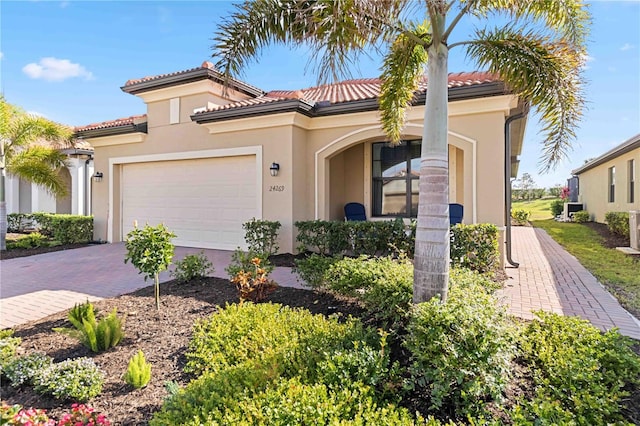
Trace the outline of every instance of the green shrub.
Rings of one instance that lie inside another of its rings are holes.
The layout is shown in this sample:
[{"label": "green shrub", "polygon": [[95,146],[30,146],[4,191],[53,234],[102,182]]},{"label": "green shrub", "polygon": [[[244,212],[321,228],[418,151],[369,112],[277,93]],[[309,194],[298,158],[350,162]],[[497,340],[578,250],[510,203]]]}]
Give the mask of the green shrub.
[{"label": "green shrub", "polygon": [[552,214],[554,218],[562,215],[564,211],[564,201],[560,199],[558,200],[553,200],[550,204],[550,209]]},{"label": "green shrub", "polygon": [[335,221],[324,221],[316,220],[314,221],[301,221],[295,222],[298,232],[296,239],[299,242],[298,251],[303,252],[310,251],[325,256],[331,256],[341,254],[347,250],[350,246],[349,241],[350,235],[349,222]]},{"label": "green shrub", "polygon": [[631,340],[612,330],[602,333],[587,321],[574,317],[567,317],[545,312],[537,312],[538,320],[531,321],[525,328],[519,342],[522,358],[531,370],[535,388],[535,395],[530,401],[522,402],[516,411],[515,417],[522,424],[611,424],[622,420],[621,407],[629,394],[627,385],[639,383],[640,373],[640,358],[631,351]]},{"label": "green shrub", "polygon": [[529,211],[522,209],[513,209],[511,212],[511,216],[514,221],[515,221],[517,225],[526,225],[528,222],[531,214]]},{"label": "green shrub", "polygon": [[127,252],[125,259],[126,264],[129,260],[138,269],[139,273],[143,274],[145,281],[153,276],[155,285],[155,295],[156,309],[160,310],[159,279],[159,273],[167,269],[173,257],[175,248],[171,241],[176,235],[170,231],[162,224],[153,227],[148,225],[141,229],[136,224],[135,228],[127,234],[125,245]]},{"label": "green shrub", "polygon": [[605,221],[610,232],[617,234],[624,237],[630,237],[630,233],[629,212],[607,212],[605,215]]},{"label": "green shrub", "polygon": [[53,359],[45,354],[39,353],[32,353],[32,354],[16,358],[4,365],[2,372],[15,387],[25,384],[33,384],[33,380],[41,371],[49,367],[53,364]]},{"label": "green shrub", "polygon": [[469,225],[460,224],[451,227],[450,260],[453,267],[459,267],[471,269],[483,273],[495,271],[499,266],[499,261],[500,257],[498,239],[498,230],[496,226],[492,224],[473,224]]},{"label": "green shrub", "polygon": [[131,386],[137,389],[145,387],[149,382],[151,378],[151,364],[146,361],[144,354],[140,349],[129,361],[127,370],[123,378],[124,381]]},{"label": "green shrub", "polygon": [[48,238],[40,233],[38,231],[18,237],[16,240],[11,241],[7,241],[7,250],[18,249],[28,249],[35,248],[44,247],[48,246]]},{"label": "green shrub", "polygon": [[405,345],[411,354],[410,378],[407,384],[410,389],[424,394],[429,398],[431,411],[436,412],[449,409],[463,418],[467,415],[482,415],[485,401],[499,401],[509,379],[510,363],[515,353],[514,328],[510,323],[503,307],[498,307],[496,300],[481,287],[467,282],[464,286],[452,286],[445,305],[436,299],[417,305],[410,321]]},{"label": "green shrub", "polygon": [[345,258],[334,263],[330,267],[325,276],[329,289],[339,294],[359,299],[367,310],[369,314],[389,328],[395,331],[403,327],[412,302],[413,286],[413,265],[406,256],[396,259],[390,257],[378,258],[369,258],[364,255],[356,259]]},{"label": "green shrub", "polygon": [[449,283],[450,287],[457,287],[461,289],[471,288],[473,292],[478,286],[484,289],[487,293],[491,294],[502,287],[500,283],[491,279],[485,275],[484,275],[472,270],[464,268],[451,268],[449,275]]},{"label": "green shrub", "polygon": [[279,247],[277,243],[278,231],[281,226],[280,222],[276,221],[260,220],[254,218],[248,222],[247,222],[242,225],[245,232],[245,242],[247,243],[249,251],[260,253],[266,255],[267,257],[278,252]]},{"label": "green shrub", "polygon": [[294,260],[295,264],[294,271],[299,277],[302,282],[314,289],[322,289],[326,288],[326,284],[325,275],[331,265],[339,260],[341,257],[328,257],[313,253],[304,258]]},{"label": "green shrub", "polygon": [[0,330],[0,373],[3,372],[4,366],[15,358],[16,352],[22,340],[18,337],[13,337],[14,330],[10,329],[6,330]]},{"label": "green shrub", "polygon": [[218,373],[228,367],[251,361],[255,361],[274,369],[273,374],[277,373],[289,377],[298,376],[310,379],[317,375],[317,364],[333,352],[353,349],[356,342],[370,343],[376,347],[380,346],[378,334],[365,329],[357,320],[350,320],[340,323],[335,319],[328,319],[321,315],[313,315],[307,311],[269,303],[261,304],[246,303],[241,305],[229,305],[209,318],[196,323],[193,336],[186,355],[187,361],[186,371],[198,375],[208,372]]},{"label": "green shrub", "polygon": [[65,214],[57,214],[37,212],[26,216],[25,218],[34,220],[37,228],[44,235],[58,241],[62,244],[83,243],[92,241],[93,237],[93,216],[85,216]]},{"label": "green shrub", "polygon": [[12,233],[20,233],[24,232],[27,226],[29,221],[30,223],[29,214],[21,213],[11,213],[7,215],[7,232]]},{"label": "green shrub", "polygon": [[121,341],[124,336],[123,325],[123,320],[117,316],[117,310],[116,308],[108,315],[97,321],[95,316],[93,304],[89,302],[80,305],[76,304],[68,313],[68,319],[75,328],[54,328],[54,331],[59,332],[79,340],[85,346],[94,352],[101,352],[115,346]]},{"label": "green shrub", "polygon": [[94,362],[88,358],[76,358],[57,363],[41,371],[34,379],[35,389],[38,393],[50,395],[61,400],[71,400],[86,401],[100,394],[104,382],[104,378],[103,374]]},{"label": "green shrub", "polygon": [[175,263],[175,269],[171,273],[172,277],[181,282],[187,282],[197,278],[203,278],[208,276],[214,272],[215,270],[213,266],[202,250],[199,254],[191,254],[187,255],[181,260]]},{"label": "green shrub", "polygon": [[590,215],[588,211],[582,210],[574,213],[573,212],[572,218],[573,222],[578,223],[585,223],[590,221]]}]

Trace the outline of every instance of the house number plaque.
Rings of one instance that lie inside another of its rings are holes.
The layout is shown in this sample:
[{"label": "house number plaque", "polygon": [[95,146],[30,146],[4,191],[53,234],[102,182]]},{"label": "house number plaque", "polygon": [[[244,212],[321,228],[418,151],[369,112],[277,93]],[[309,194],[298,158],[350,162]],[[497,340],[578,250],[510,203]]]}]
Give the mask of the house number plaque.
[{"label": "house number plaque", "polygon": [[285,190],[285,186],[283,185],[271,185],[269,188],[269,192],[282,192]]}]

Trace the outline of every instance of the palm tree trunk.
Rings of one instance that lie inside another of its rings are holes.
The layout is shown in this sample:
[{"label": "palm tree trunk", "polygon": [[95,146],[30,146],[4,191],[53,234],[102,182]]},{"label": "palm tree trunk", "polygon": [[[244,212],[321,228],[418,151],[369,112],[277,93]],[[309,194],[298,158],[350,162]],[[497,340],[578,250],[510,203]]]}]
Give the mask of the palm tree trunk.
[{"label": "palm tree trunk", "polygon": [[448,47],[440,43],[429,47],[428,54],[428,84],[421,155],[419,186],[419,207],[417,220],[416,243],[414,262],[414,289],[413,296],[414,304],[430,300],[433,296],[439,296],[442,302],[446,301],[448,287],[450,242],[449,235],[449,183],[447,131],[448,131]]}]

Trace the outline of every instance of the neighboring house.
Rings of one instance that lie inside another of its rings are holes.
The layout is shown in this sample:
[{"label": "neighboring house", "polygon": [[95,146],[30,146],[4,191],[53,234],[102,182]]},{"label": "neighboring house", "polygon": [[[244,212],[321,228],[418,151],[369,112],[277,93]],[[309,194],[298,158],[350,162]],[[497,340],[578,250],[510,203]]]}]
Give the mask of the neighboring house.
[{"label": "neighboring house", "polygon": [[[120,89],[141,98],[147,105],[147,114],[76,128],[77,136],[85,139],[95,148],[95,171],[104,175],[103,183],[94,183],[93,211],[95,218],[95,238],[114,242],[121,241],[135,224],[163,222],[177,234],[176,245],[230,250],[244,245],[242,223],[254,217],[281,221],[280,251],[295,252],[295,222],[305,220],[344,220],[343,206],[349,202],[361,202],[371,220],[416,217],[419,163],[426,83],[416,93],[414,107],[409,111],[402,146],[389,148],[379,122],[378,99],[381,82],[377,79],[353,80],[296,91],[263,91],[244,82],[231,80],[225,89],[222,75],[207,61],[197,68],[128,82]],[[507,185],[516,174],[526,119],[525,107],[492,73],[476,72],[449,75],[449,138],[450,200],[464,205],[464,223],[491,222],[504,231]],[[505,134],[511,143],[506,151]]]},{"label": "neighboring house", "polygon": [[640,186],[638,182],[640,177],[640,134],[637,134],[628,140],[600,156],[587,162],[587,163],[571,172],[578,177],[578,202],[583,203],[583,208],[589,212],[593,220],[602,223],[607,212],[626,212],[634,210],[640,210]]},{"label": "neighboring house", "polygon": [[[93,174],[93,147],[84,140],[74,140],[70,147],[59,147],[60,152],[67,154],[69,167],[61,169],[59,173],[67,185],[68,195],[64,197],[56,197],[47,192],[44,188],[8,174],[6,178],[6,200],[8,213],[20,213],[43,212],[67,214],[91,215],[91,178]],[[51,145],[51,142],[39,142],[43,144]]]}]

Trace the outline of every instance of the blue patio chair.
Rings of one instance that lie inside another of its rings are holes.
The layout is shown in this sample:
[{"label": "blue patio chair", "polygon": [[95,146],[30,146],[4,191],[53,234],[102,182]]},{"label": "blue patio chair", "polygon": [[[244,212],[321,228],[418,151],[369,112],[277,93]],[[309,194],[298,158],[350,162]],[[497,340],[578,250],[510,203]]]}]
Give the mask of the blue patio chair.
[{"label": "blue patio chair", "polygon": [[464,210],[463,205],[455,203],[450,203],[449,206],[450,226],[456,225],[457,224],[462,223]]},{"label": "blue patio chair", "polygon": [[348,203],[344,206],[345,220],[350,221],[367,221],[366,214],[364,204],[353,202],[350,203]]}]

